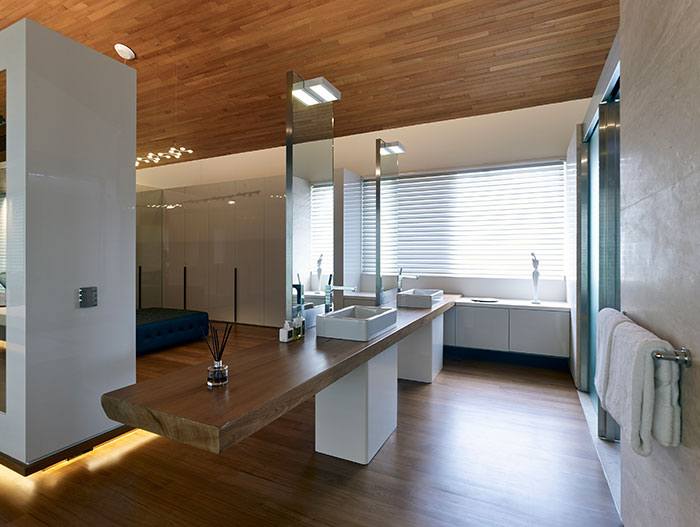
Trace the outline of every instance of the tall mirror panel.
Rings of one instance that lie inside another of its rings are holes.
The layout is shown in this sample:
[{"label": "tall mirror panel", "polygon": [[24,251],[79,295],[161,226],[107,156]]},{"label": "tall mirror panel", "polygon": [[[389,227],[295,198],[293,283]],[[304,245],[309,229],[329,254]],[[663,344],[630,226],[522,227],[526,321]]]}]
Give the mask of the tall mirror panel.
[{"label": "tall mirror panel", "polygon": [[6,190],[7,186],[6,167],[7,154],[6,150],[6,71],[2,70],[0,74],[0,412],[6,412],[6,286],[7,254],[7,209]]},{"label": "tall mirror panel", "polygon": [[315,93],[308,83],[319,80],[327,82],[322,78],[305,81],[294,72],[288,72],[287,77],[287,300],[286,318],[291,319],[300,313],[305,317],[307,327],[313,327],[316,315],[326,311],[326,286],[332,282],[333,262],[333,133],[334,123],[332,102],[309,95]]},{"label": "tall mirror panel", "polygon": [[387,143],[381,139],[377,139],[375,157],[376,162],[375,181],[375,201],[376,211],[375,215],[376,227],[375,231],[376,239],[375,245],[376,255],[375,275],[376,295],[376,304],[380,305],[395,300],[401,270],[398,263],[398,209],[399,205],[398,194],[399,154],[406,151],[399,142]]}]

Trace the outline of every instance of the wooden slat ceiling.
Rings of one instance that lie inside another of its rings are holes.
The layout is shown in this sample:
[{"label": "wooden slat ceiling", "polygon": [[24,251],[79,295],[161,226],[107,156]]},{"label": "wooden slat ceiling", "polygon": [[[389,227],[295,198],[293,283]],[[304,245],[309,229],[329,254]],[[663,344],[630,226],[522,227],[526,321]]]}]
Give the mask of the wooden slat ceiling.
[{"label": "wooden slat ceiling", "polygon": [[133,48],[139,58],[131,63],[138,71],[138,154],[161,151],[175,144],[192,148],[195,153],[181,159],[202,158],[284,145],[284,73],[291,68],[307,79],[323,75],[342,91],[342,99],[335,107],[336,136],[522,108],[591,96],[618,26],[619,0],[404,0],[400,2],[379,2],[375,0],[251,0],[247,1],[133,0],[11,0],[0,13],[0,29],[27,17],[114,58],[113,43],[122,42]]}]

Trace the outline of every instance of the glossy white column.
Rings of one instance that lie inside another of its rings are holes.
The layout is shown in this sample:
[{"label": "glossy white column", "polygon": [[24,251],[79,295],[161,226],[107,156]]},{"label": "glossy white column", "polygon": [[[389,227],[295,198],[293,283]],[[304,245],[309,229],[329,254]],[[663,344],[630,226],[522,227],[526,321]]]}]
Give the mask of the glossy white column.
[{"label": "glossy white column", "polygon": [[443,365],[443,347],[444,325],[443,314],[433,319],[430,323],[415,331],[398,343],[398,378],[408,380],[431,383],[442,369]]},{"label": "glossy white column", "polygon": [[315,451],[361,464],[368,464],[396,428],[397,424],[397,345],[394,345],[317,394],[315,398],[316,411],[315,418]]},{"label": "glossy white column", "polygon": [[[100,405],[101,394],[135,382],[135,200],[136,70],[28,20],[23,20],[0,32],[0,69],[7,69],[8,127],[7,197],[9,206],[7,296],[8,386],[7,413],[0,416],[0,451],[27,464],[120,426],[106,417]],[[98,306],[80,309],[77,289],[88,286],[98,287]]]}]

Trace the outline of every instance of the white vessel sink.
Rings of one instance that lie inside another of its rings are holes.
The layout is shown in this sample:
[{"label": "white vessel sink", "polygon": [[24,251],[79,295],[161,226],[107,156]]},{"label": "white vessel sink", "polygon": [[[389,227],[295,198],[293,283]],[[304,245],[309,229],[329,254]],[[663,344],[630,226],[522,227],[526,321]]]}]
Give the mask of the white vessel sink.
[{"label": "white vessel sink", "polygon": [[396,325],[398,311],[394,308],[369,306],[351,306],[334,312],[317,316],[316,322],[317,326],[316,331],[317,337],[323,337],[357,341],[368,341]]},{"label": "white vessel sink", "polygon": [[443,290],[427,289],[410,289],[397,294],[397,307],[418,308],[428,309],[443,299]]}]

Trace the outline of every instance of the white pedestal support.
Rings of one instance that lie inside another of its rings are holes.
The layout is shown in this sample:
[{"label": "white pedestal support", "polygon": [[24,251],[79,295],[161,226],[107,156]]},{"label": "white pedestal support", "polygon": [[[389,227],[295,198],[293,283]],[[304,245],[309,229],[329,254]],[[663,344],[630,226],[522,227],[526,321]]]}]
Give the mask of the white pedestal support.
[{"label": "white pedestal support", "polygon": [[397,345],[393,345],[369,361],[318,393],[315,399],[315,451],[361,464],[368,464],[397,426]]},{"label": "white pedestal support", "polygon": [[409,335],[399,342],[398,361],[398,378],[428,383],[432,382],[443,367],[443,352],[444,316],[440,315],[430,323]]}]

